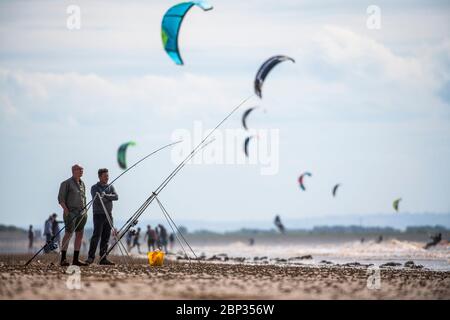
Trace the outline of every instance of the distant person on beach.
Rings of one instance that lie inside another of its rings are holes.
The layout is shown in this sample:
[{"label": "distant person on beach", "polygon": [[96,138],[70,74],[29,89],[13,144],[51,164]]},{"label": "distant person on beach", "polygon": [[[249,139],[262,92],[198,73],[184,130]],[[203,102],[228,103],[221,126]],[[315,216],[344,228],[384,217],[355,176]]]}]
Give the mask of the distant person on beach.
[{"label": "distant person on beach", "polygon": [[149,253],[151,251],[155,251],[156,248],[157,236],[156,230],[150,227],[152,226],[148,225],[147,228],[147,230],[145,234],[144,241],[147,240],[148,249]]},{"label": "distant person on beach", "polygon": [[383,236],[381,235],[380,234],[376,241],[377,244],[381,243],[383,240]]},{"label": "distant person on beach", "polygon": [[278,214],[275,218],[274,223],[278,229],[281,233],[284,233],[285,231],[284,225],[282,224],[281,219],[279,215]]},{"label": "distant person on beach", "polygon": [[129,252],[131,249],[134,233],[134,230],[129,230],[126,235],[126,239],[127,249]]},{"label": "distant person on beach", "polygon": [[55,213],[52,214],[53,219],[52,226],[52,232],[55,236],[53,241],[58,245],[58,248],[60,248],[60,235],[58,234],[59,228],[59,224],[64,223],[64,221],[58,221],[57,218],[57,214]]},{"label": "distant person on beach", "polygon": [[34,236],[33,226],[31,224],[29,227],[28,233],[28,237],[29,243],[28,248],[30,252],[33,250]]},{"label": "distant person on beach", "polygon": [[100,265],[114,265],[114,263],[108,260],[105,255],[107,251],[112,227],[109,221],[113,221],[112,213],[113,205],[113,201],[118,201],[118,195],[113,185],[108,185],[109,177],[108,169],[103,168],[98,170],[98,175],[99,181],[91,187],[91,195],[93,199],[95,198],[93,205],[93,220],[94,228],[92,237],[91,237],[87,262],[88,264],[92,264],[95,259],[95,254],[99,241],[100,241],[99,255],[101,259],[99,262]]},{"label": "distant person on beach", "polygon": [[365,238],[363,236],[360,240],[361,243],[364,243],[365,242]]},{"label": "distant person on beach", "polygon": [[167,252],[168,236],[167,231],[163,225],[159,224],[158,227],[158,239],[159,241],[158,246],[161,250],[162,248],[164,252]]},{"label": "distant person on beach", "polygon": [[44,231],[43,235],[44,235],[46,241],[46,245],[44,248],[44,253],[48,253],[52,251],[53,249],[52,241],[51,241],[53,236],[52,229],[53,221],[53,217],[51,214],[48,219],[45,222],[44,227]]},{"label": "distant person on beach", "polygon": [[140,234],[141,228],[137,228],[137,229],[134,234],[133,243],[133,244],[130,250],[137,246],[138,252],[140,254],[141,254],[140,247],[140,241],[139,243],[140,238]]},{"label": "distant person on beach", "polygon": [[439,233],[435,235],[430,237],[431,239],[431,241],[426,244],[424,248],[427,249],[428,249],[433,246],[436,246],[440,241],[441,243],[442,238],[442,234],[440,233]]},{"label": "distant person on beach", "polygon": [[173,249],[175,240],[175,236],[174,233],[170,233],[169,238],[169,247],[172,252]]},{"label": "distant person on beach", "polygon": [[249,241],[249,245],[252,246],[253,246],[255,242],[254,238],[250,238]]},{"label": "distant person on beach", "polygon": [[84,229],[87,219],[85,185],[81,178],[83,175],[83,169],[80,165],[76,164],[72,166],[72,177],[66,180],[61,183],[58,195],[58,201],[63,210],[63,218],[65,225],[65,233],[62,242],[60,266],[70,266],[66,259],[67,250],[73,233],[75,232],[75,237],[73,261],[72,264],[79,266],[86,266],[87,264],[79,260],[79,254],[83,238]]}]

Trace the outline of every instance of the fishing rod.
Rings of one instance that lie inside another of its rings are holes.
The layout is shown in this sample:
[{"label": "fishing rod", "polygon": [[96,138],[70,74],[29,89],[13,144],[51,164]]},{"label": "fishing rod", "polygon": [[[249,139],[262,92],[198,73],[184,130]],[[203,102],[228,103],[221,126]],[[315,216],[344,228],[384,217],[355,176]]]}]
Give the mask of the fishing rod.
[{"label": "fishing rod", "polygon": [[[178,236],[179,234],[189,248],[197,261],[199,259],[198,258],[194,251],[177,226],[159,199],[160,198],[156,198],[156,200],[166,219],[173,233],[176,237],[185,254],[185,255],[188,259],[190,263],[191,259],[184,248],[180,239]],[[173,225],[177,231],[176,233],[174,229],[173,230]]]},{"label": "fishing rod", "polygon": [[[123,237],[130,228],[138,223],[137,218],[141,216],[146,209],[166,186],[185,165],[205,143],[210,136],[232,115],[244,104],[254,96],[254,94],[246,98],[239,103],[233,110],[215,126],[213,130],[208,133],[203,139],[191,152],[185,159],[178,164],[178,165],[167,177],[157,188],[144,202],[141,206],[123,226],[120,230],[119,235],[119,240]],[[117,240],[101,258],[102,259],[111,252],[111,251],[117,243]],[[206,145],[210,143],[209,141]]]},{"label": "fishing rod", "polygon": [[[99,192],[96,192],[96,194],[93,200],[94,202],[96,197],[97,198],[98,198],[100,202],[104,212],[106,218],[111,228],[113,237],[117,238],[117,233],[116,235],[115,230],[112,218],[108,212],[105,205],[103,201],[103,198]],[[128,258],[130,257],[126,248],[121,241],[118,246],[118,247],[124,259],[125,257],[124,252],[125,252]],[[128,264],[127,260],[125,258],[125,262]],[[124,249],[124,251],[121,250]]]},{"label": "fishing rod", "polygon": [[[164,149],[179,143],[183,141],[179,140],[163,146],[150,153],[138,161],[128,168],[118,176],[110,183],[103,189],[105,190],[109,187],[121,177],[129,171],[148,158],[158,152]],[[37,256],[48,246],[55,240],[55,238],[66,228],[65,224],[55,235],[53,235],[51,239],[28,260],[25,264],[25,267],[32,262],[35,258]],[[75,215],[73,217],[69,222],[69,225],[76,218],[78,218],[81,212],[81,216],[87,213],[90,205],[91,205],[94,199],[93,199],[88,203]]]},{"label": "fishing rod", "polygon": [[[138,223],[138,219],[144,212],[153,201],[156,197],[156,193],[153,192],[150,196],[140,207],[127,221],[118,231],[118,239],[113,243],[109,249],[100,259],[100,260],[106,257],[114,248],[123,237],[132,227]],[[195,152],[189,155],[188,159],[188,161],[184,161],[183,166],[191,159],[195,156],[196,153],[204,148],[214,141],[216,139],[212,139],[212,140],[207,142],[202,145],[202,147]]]}]

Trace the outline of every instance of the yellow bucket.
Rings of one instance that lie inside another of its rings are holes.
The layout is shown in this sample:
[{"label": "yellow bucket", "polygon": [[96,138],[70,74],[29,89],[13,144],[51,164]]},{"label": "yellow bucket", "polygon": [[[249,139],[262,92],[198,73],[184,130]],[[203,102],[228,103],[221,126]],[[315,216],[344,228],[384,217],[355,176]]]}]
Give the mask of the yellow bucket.
[{"label": "yellow bucket", "polygon": [[162,266],[164,261],[164,252],[160,251],[153,251],[147,253],[150,266]]}]

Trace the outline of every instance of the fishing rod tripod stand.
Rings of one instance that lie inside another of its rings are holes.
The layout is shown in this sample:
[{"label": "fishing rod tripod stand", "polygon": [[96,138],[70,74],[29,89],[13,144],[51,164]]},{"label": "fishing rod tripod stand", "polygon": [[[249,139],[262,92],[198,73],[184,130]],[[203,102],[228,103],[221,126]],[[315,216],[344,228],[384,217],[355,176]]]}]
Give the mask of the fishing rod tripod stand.
[{"label": "fishing rod tripod stand", "polygon": [[[155,192],[153,192],[152,195],[158,204],[165,218],[178,242],[184,253],[185,257],[187,257],[190,263],[191,259],[188,254],[181,240],[183,240],[194,256],[197,259],[196,255],[192,248],[181,232],[172,218],[167,211]],[[93,200],[93,203],[97,197],[98,198],[102,206],[104,213],[111,228],[115,242],[112,246],[118,245],[119,250],[125,259],[125,253],[129,260],[131,258],[127,249],[125,245],[121,242],[121,238],[119,237],[113,224],[112,218],[108,212],[105,205],[103,201],[103,196],[97,192]],[[131,231],[131,228],[138,224],[138,219],[134,219],[130,224],[125,233]],[[106,259],[106,254],[101,257]]]}]

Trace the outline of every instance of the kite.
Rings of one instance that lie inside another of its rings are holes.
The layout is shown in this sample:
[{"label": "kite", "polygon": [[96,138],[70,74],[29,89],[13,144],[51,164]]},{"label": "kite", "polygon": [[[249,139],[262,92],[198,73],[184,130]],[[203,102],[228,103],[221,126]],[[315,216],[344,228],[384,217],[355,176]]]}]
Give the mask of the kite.
[{"label": "kite", "polygon": [[253,110],[257,108],[258,107],[253,107],[248,109],[243,113],[242,120],[242,124],[246,131],[247,129],[248,131],[247,123],[246,125],[246,120],[249,115]]},{"label": "kite", "polygon": [[307,172],[306,172],[301,175],[300,176],[298,179],[299,184],[301,189],[304,191],[306,191],[306,189],[304,185],[303,180],[304,176],[306,176],[311,177],[312,175],[311,173]]},{"label": "kite", "polygon": [[336,184],[333,188],[332,193],[334,198],[336,195],[337,190],[340,186],[340,184]]},{"label": "kite", "polygon": [[126,161],[126,153],[128,146],[135,146],[136,144],[135,142],[131,141],[130,142],[124,143],[119,147],[117,154],[117,158],[119,166],[121,169],[125,169],[127,168]]},{"label": "kite", "polygon": [[244,142],[244,151],[247,158],[249,156],[248,151],[248,146],[250,141],[253,137],[254,136],[249,136],[248,138],[247,136]]},{"label": "kite", "polygon": [[393,208],[394,208],[397,213],[399,209],[399,202],[403,199],[399,198],[395,200],[394,200],[393,204]]},{"label": "kite", "polygon": [[195,5],[206,11],[213,9],[213,7],[205,1],[200,0],[194,1],[180,3],[169,8],[163,17],[161,28],[161,33],[163,45],[165,50],[172,60],[178,65],[183,65],[183,61],[180,54],[179,49],[178,40],[180,28],[183,20],[188,11]]},{"label": "kite", "polygon": [[254,88],[256,95],[258,95],[261,99],[262,97],[262,86],[264,82],[265,79],[270,71],[277,65],[282,62],[287,60],[291,61],[295,64],[295,60],[287,56],[279,55],[270,58],[263,63],[259,69],[256,75],[254,83]]}]

